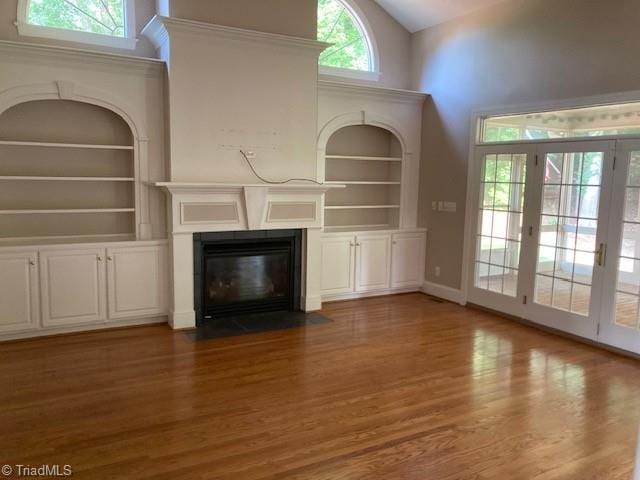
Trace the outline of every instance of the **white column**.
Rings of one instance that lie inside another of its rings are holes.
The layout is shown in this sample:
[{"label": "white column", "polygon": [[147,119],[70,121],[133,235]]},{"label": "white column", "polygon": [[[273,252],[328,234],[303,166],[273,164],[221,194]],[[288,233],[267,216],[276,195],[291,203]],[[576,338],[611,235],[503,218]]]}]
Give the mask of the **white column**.
[{"label": "white column", "polygon": [[194,276],[193,237],[193,233],[171,233],[171,263],[172,269],[171,312],[169,320],[170,326],[174,329],[181,329],[194,328],[196,325],[196,318],[194,308]]},{"label": "white column", "polygon": [[305,251],[306,261],[303,260],[303,265],[306,269],[305,274],[305,281],[302,306],[305,311],[316,311],[322,309],[321,294],[322,268],[321,249],[321,229],[306,229],[305,242]]}]

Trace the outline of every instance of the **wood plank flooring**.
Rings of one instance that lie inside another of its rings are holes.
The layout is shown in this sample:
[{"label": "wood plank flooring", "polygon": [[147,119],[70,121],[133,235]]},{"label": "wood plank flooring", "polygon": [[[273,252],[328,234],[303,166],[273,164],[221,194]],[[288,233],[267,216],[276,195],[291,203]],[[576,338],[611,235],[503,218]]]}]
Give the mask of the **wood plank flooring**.
[{"label": "wood plank flooring", "polygon": [[79,479],[312,479],[317,480],[392,479],[437,480],[470,479],[603,480],[630,479],[640,414],[640,363],[481,312],[434,301],[421,293],[327,305],[323,313],[334,320],[325,325],[194,343],[182,333],[157,326],[0,344],[0,464],[70,464]]}]

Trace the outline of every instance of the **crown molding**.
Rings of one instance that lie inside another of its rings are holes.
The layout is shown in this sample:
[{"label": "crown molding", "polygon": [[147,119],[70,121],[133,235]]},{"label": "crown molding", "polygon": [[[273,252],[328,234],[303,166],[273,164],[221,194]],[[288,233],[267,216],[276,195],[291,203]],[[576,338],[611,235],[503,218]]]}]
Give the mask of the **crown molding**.
[{"label": "crown molding", "polygon": [[156,48],[160,48],[176,32],[206,36],[212,39],[226,38],[232,40],[245,41],[282,47],[294,48],[313,51],[318,54],[330,46],[330,44],[311,39],[264,32],[183,19],[156,15],[151,20],[144,28],[141,33],[148,37]]},{"label": "crown molding", "polygon": [[397,103],[421,104],[430,96],[424,93],[408,90],[388,88],[350,83],[324,80],[319,80],[318,85],[319,91],[328,93],[341,94],[352,96],[356,95],[385,100]]},{"label": "crown molding", "polygon": [[165,65],[163,61],[156,59],[133,56],[75,48],[10,41],[0,40],[0,57],[12,57],[12,60],[23,63],[36,61],[42,63],[58,65],[62,62],[69,62],[75,65],[106,66],[112,68],[118,68],[130,73],[134,72],[157,75],[162,73]]}]

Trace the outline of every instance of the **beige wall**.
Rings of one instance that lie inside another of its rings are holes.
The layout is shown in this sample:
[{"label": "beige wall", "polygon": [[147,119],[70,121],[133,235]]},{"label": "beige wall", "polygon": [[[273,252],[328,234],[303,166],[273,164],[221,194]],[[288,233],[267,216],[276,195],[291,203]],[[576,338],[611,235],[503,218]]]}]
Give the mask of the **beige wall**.
[{"label": "beige wall", "polygon": [[409,88],[410,82],[410,54],[411,34],[373,0],[353,0],[361,10],[368,22],[376,38],[379,52],[381,77],[377,84],[384,87],[405,89]]},{"label": "beige wall", "polygon": [[[461,282],[467,165],[472,111],[484,107],[529,103],[634,90],[640,89],[640,37],[637,32],[640,16],[637,0],[513,0],[414,34],[412,38],[412,73],[413,87],[433,95],[425,107],[423,129],[420,211],[421,223],[429,227],[427,280],[458,288]],[[458,213],[434,212],[429,208],[432,200],[458,201]],[[441,266],[441,278],[434,277],[434,266]]]},{"label": "beige wall", "polygon": [[[50,44],[70,47],[87,48],[87,44],[78,44],[73,42],[69,42],[37,37],[22,37],[18,35],[17,27],[14,24],[17,18],[17,10],[18,0],[2,0],[0,3],[0,40],[19,41],[30,43],[46,44]],[[135,50],[115,49],[93,45],[89,48],[95,50],[113,52],[122,54],[149,57],[155,57],[155,52],[153,47],[147,39],[138,35],[144,26],[154,16],[156,5],[155,0],[135,0],[135,15],[137,36],[140,39]]]},{"label": "beige wall", "polygon": [[267,32],[316,39],[317,0],[170,0],[170,15],[174,17]]}]

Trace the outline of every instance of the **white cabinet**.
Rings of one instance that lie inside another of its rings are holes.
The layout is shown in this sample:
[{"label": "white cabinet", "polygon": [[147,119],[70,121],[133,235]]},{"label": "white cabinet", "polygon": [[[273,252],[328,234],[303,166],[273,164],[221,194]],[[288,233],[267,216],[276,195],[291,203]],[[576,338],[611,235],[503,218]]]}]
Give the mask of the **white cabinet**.
[{"label": "white cabinet", "polygon": [[417,290],[423,285],[426,243],[426,234],[424,230],[414,231],[390,231],[355,234],[341,233],[325,233],[322,239],[322,297],[326,300],[352,298],[374,294],[381,294]]},{"label": "white cabinet", "polygon": [[40,268],[42,299],[42,326],[65,326],[106,321],[106,298],[104,248],[89,248],[84,249],[41,251],[40,256]]},{"label": "white cabinet", "polygon": [[34,330],[55,332],[81,329],[86,325],[88,330],[93,325],[132,319],[141,319],[166,315],[168,295],[168,248],[165,242],[151,241],[147,242],[125,242],[118,244],[93,244],[69,246],[47,246],[32,250],[22,247],[15,249],[0,249],[0,337],[28,336],[30,331]]},{"label": "white cabinet", "polygon": [[422,232],[412,232],[410,233],[396,233],[392,235],[391,284],[391,288],[417,287],[421,286],[424,280],[425,260],[426,234]]},{"label": "white cabinet", "polygon": [[370,235],[360,235],[356,237],[356,273],[355,288],[357,292],[367,292],[389,288],[390,276],[390,246],[391,242],[390,235],[386,234],[372,234]]},{"label": "white cabinet", "polygon": [[37,252],[26,252],[24,253],[12,253],[0,254],[0,333],[5,333],[32,329],[39,327],[39,302],[37,268]]},{"label": "white cabinet", "polygon": [[126,318],[148,316],[166,313],[167,286],[167,247],[151,247],[131,247],[107,248],[108,308],[110,321]]},{"label": "white cabinet", "polygon": [[338,294],[352,292],[354,288],[355,239],[353,235],[338,235],[326,238],[322,242],[321,252],[322,258],[322,289],[324,293]]}]

